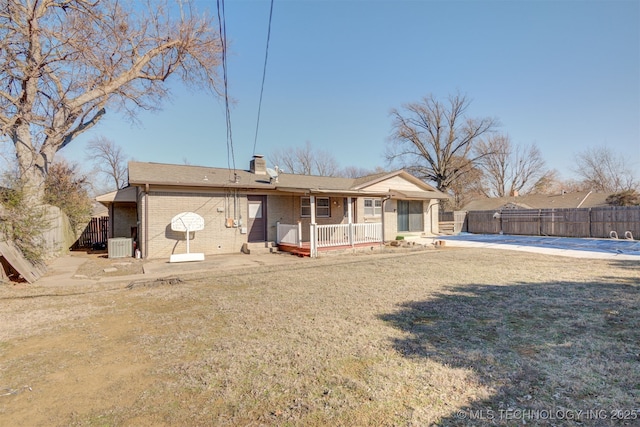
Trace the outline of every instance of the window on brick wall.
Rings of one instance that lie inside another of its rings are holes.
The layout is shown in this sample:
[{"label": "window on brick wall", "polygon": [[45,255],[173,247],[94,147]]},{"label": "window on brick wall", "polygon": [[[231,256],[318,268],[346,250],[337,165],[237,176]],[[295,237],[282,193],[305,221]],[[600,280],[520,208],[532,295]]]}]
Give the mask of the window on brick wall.
[{"label": "window on brick wall", "polygon": [[310,217],[311,215],[311,208],[310,197],[302,197],[301,200],[301,217]]},{"label": "window on brick wall", "polygon": [[[316,207],[316,217],[325,218],[330,217],[330,199],[327,197],[315,197]],[[310,197],[301,197],[301,217],[311,217],[311,206]]]},{"label": "window on brick wall", "polygon": [[323,197],[319,197],[317,198],[316,199],[316,216],[319,217],[330,217],[330,200],[327,196],[327,198]]},{"label": "window on brick wall", "polygon": [[378,199],[364,199],[364,216],[381,216],[382,212],[382,200]]}]

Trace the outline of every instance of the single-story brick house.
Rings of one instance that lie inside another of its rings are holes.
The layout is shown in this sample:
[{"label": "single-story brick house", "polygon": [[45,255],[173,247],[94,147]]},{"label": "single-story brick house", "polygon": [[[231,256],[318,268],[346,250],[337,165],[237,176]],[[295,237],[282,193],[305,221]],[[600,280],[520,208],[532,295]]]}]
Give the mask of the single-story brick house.
[{"label": "single-story brick house", "polygon": [[439,200],[449,197],[402,170],[371,175],[356,179],[288,174],[268,169],[263,156],[254,156],[248,171],[195,166],[136,162],[129,162],[129,187],[96,199],[109,208],[113,232],[110,237],[132,237],[144,258],[162,258],[186,251],[186,232],[172,230],[172,219],[183,212],[193,212],[204,219],[204,230],[192,232],[189,237],[191,251],[210,254],[239,252],[244,244],[266,247],[271,244],[307,248],[311,251],[329,247],[377,244],[396,239],[398,235],[437,235]]}]

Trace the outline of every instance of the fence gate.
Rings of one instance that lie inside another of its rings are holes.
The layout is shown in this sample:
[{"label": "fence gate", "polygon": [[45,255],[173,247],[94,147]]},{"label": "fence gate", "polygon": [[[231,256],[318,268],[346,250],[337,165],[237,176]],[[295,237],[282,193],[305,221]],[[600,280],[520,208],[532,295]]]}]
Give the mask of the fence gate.
[{"label": "fence gate", "polygon": [[97,217],[91,218],[91,221],[87,225],[85,229],[72,247],[73,249],[84,248],[90,248],[97,243],[106,243],[108,239],[109,223],[109,216],[104,216],[102,217]]}]

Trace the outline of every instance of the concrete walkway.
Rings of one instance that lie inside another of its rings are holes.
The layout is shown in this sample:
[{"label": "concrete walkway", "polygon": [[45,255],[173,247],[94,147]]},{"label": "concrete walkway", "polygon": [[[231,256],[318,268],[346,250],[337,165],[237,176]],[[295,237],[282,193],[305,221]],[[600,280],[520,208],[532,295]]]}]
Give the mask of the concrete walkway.
[{"label": "concrete walkway", "polygon": [[[299,257],[286,253],[273,254],[269,253],[253,253],[249,255],[239,254],[212,255],[206,256],[205,261],[193,262],[170,263],[165,259],[143,260],[143,273],[134,275],[106,276],[94,278],[78,277],[76,273],[79,267],[87,261],[86,257],[70,255],[59,257],[49,264],[47,273],[35,283],[40,286],[85,285],[122,282],[127,283],[138,280],[151,280],[159,278],[172,277],[196,274],[209,274],[214,275],[224,271],[250,269],[257,267],[285,265],[295,265],[301,267],[308,263],[314,263],[312,259]],[[417,237],[409,239],[417,245],[435,246],[439,243],[447,247],[481,248],[520,251],[551,255],[581,258],[640,261],[640,256],[634,255],[544,247],[459,240],[451,240],[443,236]]]},{"label": "concrete walkway", "polygon": [[205,257],[205,261],[193,262],[169,263],[168,260],[158,259],[143,261],[143,274],[106,276],[91,278],[76,275],[78,268],[86,262],[88,258],[71,254],[58,257],[47,266],[47,273],[34,284],[41,286],[49,286],[88,285],[105,283],[128,282],[139,280],[150,280],[167,277],[203,273],[215,274],[222,271],[245,269],[250,269],[258,267],[295,264],[299,265],[310,260],[287,254],[277,254],[259,253],[250,255],[240,254],[212,255]]}]

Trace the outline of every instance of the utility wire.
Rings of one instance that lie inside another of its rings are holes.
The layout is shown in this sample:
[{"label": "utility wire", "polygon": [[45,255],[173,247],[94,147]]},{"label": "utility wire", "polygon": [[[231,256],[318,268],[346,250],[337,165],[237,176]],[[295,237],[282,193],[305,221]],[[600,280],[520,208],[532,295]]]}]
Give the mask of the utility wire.
[{"label": "utility wire", "polygon": [[220,30],[222,53],[222,65],[223,71],[224,93],[225,102],[226,124],[227,149],[228,167],[231,171],[231,167],[233,164],[234,178],[235,181],[236,169],[232,135],[231,119],[229,103],[228,88],[227,59],[227,48],[226,25],[224,0],[217,0],[217,5],[218,19]]},{"label": "utility wire", "polygon": [[263,96],[264,86],[266,74],[267,64],[268,59],[269,45],[271,30],[272,17],[274,0],[271,0],[269,19],[268,26],[266,46],[265,55],[261,88],[258,109],[257,121],[256,126],[253,151],[254,156],[256,153],[256,149],[258,133],[261,111],[261,107]]}]

